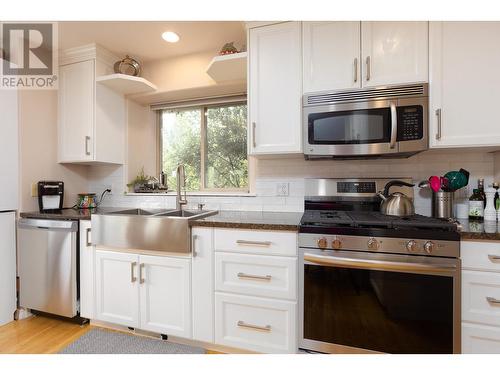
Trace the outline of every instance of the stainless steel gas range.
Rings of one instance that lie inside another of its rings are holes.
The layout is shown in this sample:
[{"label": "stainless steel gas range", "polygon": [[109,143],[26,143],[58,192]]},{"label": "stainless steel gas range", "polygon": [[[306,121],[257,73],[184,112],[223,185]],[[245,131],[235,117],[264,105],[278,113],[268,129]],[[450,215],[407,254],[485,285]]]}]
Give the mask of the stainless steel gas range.
[{"label": "stainless steel gas range", "polygon": [[[460,282],[459,235],[454,223],[417,215],[404,218],[379,214],[380,200],[375,193],[382,189],[389,179],[307,179],[305,210],[301,223],[299,237],[300,256],[299,282],[302,287],[299,302],[300,340],[299,345],[302,349],[330,353],[354,353],[373,352],[427,354],[460,353]],[[413,196],[411,189],[404,188],[407,195]]]}]

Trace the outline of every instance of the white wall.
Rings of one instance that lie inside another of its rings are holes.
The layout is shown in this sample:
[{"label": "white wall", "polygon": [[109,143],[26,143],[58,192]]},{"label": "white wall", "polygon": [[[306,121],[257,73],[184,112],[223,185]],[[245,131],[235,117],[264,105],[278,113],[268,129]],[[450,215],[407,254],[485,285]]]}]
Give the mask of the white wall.
[{"label": "white wall", "polygon": [[20,211],[29,211],[38,210],[38,199],[31,197],[31,184],[43,180],[62,180],[65,184],[65,190],[64,207],[71,207],[76,203],[77,193],[86,192],[88,185],[87,181],[88,167],[81,165],[62,165],[57,163],[57,92],[53,90],[19,90],[19,124],[20,146]]}]

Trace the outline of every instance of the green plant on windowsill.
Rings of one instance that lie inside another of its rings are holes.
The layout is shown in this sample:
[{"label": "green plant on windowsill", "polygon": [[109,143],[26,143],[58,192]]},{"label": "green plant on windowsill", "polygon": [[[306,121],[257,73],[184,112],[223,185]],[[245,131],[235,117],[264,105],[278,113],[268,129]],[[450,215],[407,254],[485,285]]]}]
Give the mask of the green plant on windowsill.
[{"label": "green plant on windowsill", "polygon": [[134,192],[136,192],[146,185],[148,182],[152,180],[152,177],[150,176],[145,175],[144,168],[142,166],[141,170],[137,176],[128,184],[127,183],[127,187],[135,189],[134,190]]}]

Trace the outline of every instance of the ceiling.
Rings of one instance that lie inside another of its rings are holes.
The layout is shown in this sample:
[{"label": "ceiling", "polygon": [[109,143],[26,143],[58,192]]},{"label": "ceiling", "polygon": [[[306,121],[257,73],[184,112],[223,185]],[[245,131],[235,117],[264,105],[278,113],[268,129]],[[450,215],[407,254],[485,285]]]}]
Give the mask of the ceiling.
[{"label": "ceiling", "polygon": [[[183,22],[142,22],[59,22],[58,32],[59,36],[59,48],[64,49],[83,45],[95,42],[120,56],[128,54],[144,62],[154,60],[171,58],[177,56],[211,50],[218,51],[225,43],[234,41],[237,48],[241,48],[246,39],[244,22],[195,21]],[[180,41],[176,43],[167,43],[160,36],[165,31],[175,31],[180,37]]]}]

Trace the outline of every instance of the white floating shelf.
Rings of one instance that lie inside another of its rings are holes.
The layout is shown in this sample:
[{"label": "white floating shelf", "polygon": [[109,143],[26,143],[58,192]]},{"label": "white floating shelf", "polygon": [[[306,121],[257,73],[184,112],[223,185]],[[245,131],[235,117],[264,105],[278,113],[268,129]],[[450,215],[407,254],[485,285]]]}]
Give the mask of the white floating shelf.
[{"label": "white floating shelf", "polygon": [[143,93],[152,92],[157,91],[157,87],[146,79],[139,77],[122,74],[113,74],[102,76],[96,78],[96,82],[97,82],[106,86],[117,92],[121,93],[125,95]]},{"label": "white floating shelf", "polygon": [[225,81],[246,80],[247,76],[247,52],[241,52],[239,53],[215,56],[207,68],[207,74],[213,78],[216,82]]}]

